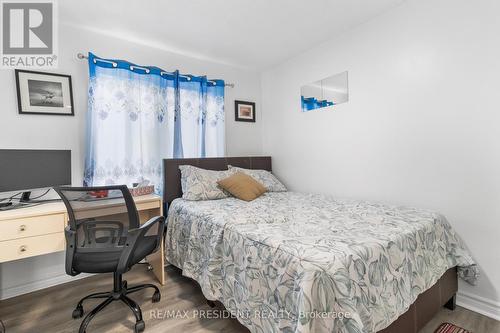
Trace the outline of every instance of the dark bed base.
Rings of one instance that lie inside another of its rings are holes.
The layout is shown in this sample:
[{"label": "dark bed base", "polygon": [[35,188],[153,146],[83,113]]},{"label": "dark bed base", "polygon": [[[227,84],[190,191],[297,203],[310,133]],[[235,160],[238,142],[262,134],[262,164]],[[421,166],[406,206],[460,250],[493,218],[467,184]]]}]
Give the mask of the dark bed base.
[{"label": "dark bed base", "polygon": [[[416,333],[425,326],[440,309],[442,305],[454,311],[455,305],[456,293],[458,289],[457,272],[456,267],[448,270],[431,288],[420,295],[407,311],[388,327],[378,333]],[[228,164],[244,168],[272,170],[271,157],[266,156],[264,157],[237,157],[215,158],[170,159],[164,159],[164,176],[165,180],[164,189],[164,201],[168,206],[174,199],[182,196],[179,165],[191,165],[206,169],[215,170],[227,170]],[[215,304],[211,301],[209,301],[210,306]]]},{"label": "dark bed base", "polygon": [[[377,333],[416,333],[426,325],[437,313],[443,305],[446,309],[455,310],[456,306],[456,294],[458,285],[457,280],[457,274],[456,267],[448,270],[429,290],[418,296],[416,301],[411,305],[409,309],[387,328]],[[207,304],[212,308],[216,307],[216,302],[211,300],[207,300]]]},{"label": "dark bed base", "polygon": [[448,270],[430,289],[419,295],[415,302],[411,305],[408,311],[403,314],[387,328],[378,332],[383,333],[416,333],[421,329],[435,316],[442,306],[444,306],[449,309],[454,310],[456,306],[456,293],[458,289],[457,272],[456,266]]}]

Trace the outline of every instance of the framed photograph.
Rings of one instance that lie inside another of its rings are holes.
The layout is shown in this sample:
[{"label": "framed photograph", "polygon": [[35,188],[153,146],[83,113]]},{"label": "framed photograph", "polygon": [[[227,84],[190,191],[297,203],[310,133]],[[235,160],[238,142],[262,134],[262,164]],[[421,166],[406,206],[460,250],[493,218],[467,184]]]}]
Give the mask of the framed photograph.
[{"label": "framed photograph", "polygon": [[240,101],[236,100],[235,103],[235,120],[237,121],[250,122],[255,122],[255,103],[251,102],[244,101]]},{"label": "framed photograph", "polygon": [[67,75],[21,70],[15,69],[18,104],[18,110],[20,114],[64,115],[69,116],[74,116],[71,76]]}]

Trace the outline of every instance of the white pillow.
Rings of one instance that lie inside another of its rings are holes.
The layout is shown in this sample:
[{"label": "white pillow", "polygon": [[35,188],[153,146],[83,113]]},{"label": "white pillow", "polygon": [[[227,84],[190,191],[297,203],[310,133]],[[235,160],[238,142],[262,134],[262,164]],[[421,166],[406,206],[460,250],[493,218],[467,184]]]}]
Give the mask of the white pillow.
[{"label": "white pillow", "polygon": [[250,176],[265,186],[268,192],[282,192],[287,191],[286,187],[270,172],[266,170],[252,169],[246,169],[228,165],[229,170],[234,172],[237,171],[242,172]]},{"label": "white pillow", "polygon": [[210,200],[227,198],[228,195],[216,182],[231,175],[232,172],[228,170],[220,171],[208,170],[189,165],[180,165],[179,168],[181,172],[181,185],[183,194],[182,198],[195,201],[204,200]]}]

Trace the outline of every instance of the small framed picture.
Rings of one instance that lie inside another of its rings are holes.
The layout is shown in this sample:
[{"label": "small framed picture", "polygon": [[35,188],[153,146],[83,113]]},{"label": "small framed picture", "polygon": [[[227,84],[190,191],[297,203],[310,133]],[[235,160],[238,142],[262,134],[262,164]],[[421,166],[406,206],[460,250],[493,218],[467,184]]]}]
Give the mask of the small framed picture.
[{"label": "small framed picture", "polygon": [[20,114],[62,115],[69,116],[74,116],[71,75],[67,75],[21,70],[15,70],[18,104],[18,110]]},{"label": "small framed picture", "polygon": [[244,101],[240,101],[236,100],[235,103],[235,120],[237,121],[250,122],[255,122],[255,103],[251,102]]}]

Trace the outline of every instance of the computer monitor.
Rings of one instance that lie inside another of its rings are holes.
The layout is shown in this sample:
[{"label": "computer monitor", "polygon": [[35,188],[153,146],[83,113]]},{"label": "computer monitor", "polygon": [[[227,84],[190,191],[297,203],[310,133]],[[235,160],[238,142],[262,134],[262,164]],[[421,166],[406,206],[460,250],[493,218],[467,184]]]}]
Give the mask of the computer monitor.
[{"label": "computer monitor", "polygon": [[6,149],[0,149],[0,192],[24,191],[20,201],[29,201],[30,191],[34,189],[49,188],[55,186],[71,184],[71,150],[28,150]]}]

